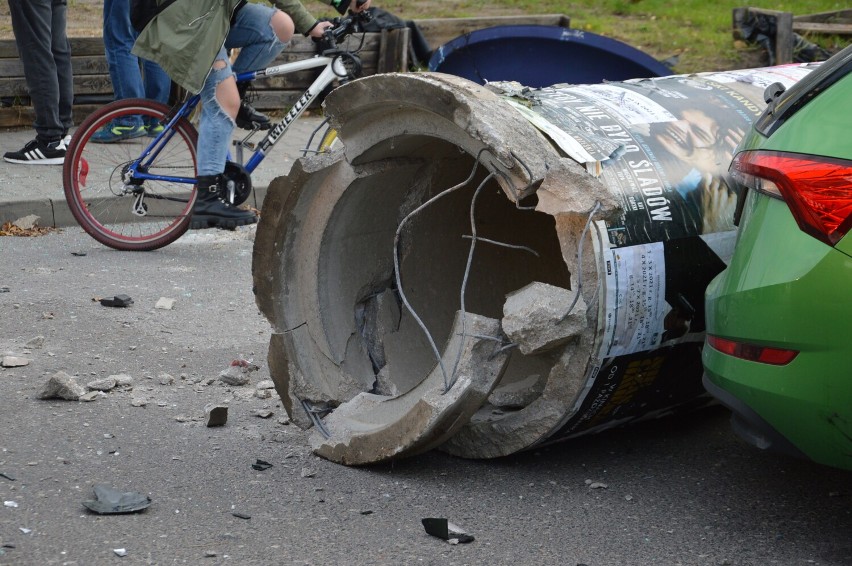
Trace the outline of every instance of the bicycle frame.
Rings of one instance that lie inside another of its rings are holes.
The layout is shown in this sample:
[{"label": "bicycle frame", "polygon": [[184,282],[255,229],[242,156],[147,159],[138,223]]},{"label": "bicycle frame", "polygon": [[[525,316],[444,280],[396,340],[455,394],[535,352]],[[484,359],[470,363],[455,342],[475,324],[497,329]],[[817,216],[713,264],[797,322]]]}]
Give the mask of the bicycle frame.
[{"label": "bicycle frame", "polygon": [[[284,117],[269,130],[253,151],[248,161],[243,165],[247,172],[251,173],[259,166],[270,150],[283,136],[294,121],[298,119],[317,96],[336,79],[348,76],[346,67],[340,56],[317,55],[312,58],[274,66],[265,69],[240,73],[236,78],[238,82],[254,81],[259,78],[287,74],[310,69],[325,67],[320,74],[294,104]],[[134,181],[155,180],[175,183],[196,184],[195,177],[177,177],[148,174],[146,170],[176,132],[173,126],[182,118],[188,118],[200,101],[200,95],[196,94],[185,101],[174,114],[164,128],[145,149],[128,171]]]}]

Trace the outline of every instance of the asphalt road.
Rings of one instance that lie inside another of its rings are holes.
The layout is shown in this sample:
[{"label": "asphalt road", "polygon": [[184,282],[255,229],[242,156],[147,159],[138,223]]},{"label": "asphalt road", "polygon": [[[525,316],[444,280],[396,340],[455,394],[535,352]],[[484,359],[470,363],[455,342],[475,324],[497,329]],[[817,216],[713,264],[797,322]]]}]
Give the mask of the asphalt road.
[{"label": "asphalt road", "polygon": [[[278,399],[253,396],[257,383],[269,377],[265,362],[269,326],[257,311],[251,289],[252,231],[192,233],[162,251],[132,254],[109,250],[74,228],[38,238],[0,238],[0,353],[30,358],[29,365],[0,371],[0,565],[187,564],[384,564],[725,565],[852,565],[852,474],[759,452],[739,441],[729,429],[727,411],[718,408],[583,438],[494,461],[465,461],[436,452],[387,465],[350,469],[312,456],[304,432],[287,423]],[[115,390],[92,402],[38,400],[35,393],[59,370],[75,375],[80,383],[119,373],[133,377],[133,390]],[[152,503],[144,512],[120,515],[96,515],[82,506],[97,483],[150,496]],[[420,519],[444,516],[467,529],[477,540],[454,546],[424,533]],[[233,359],[253,359],[260,367],[247,386],[229,387],[215,379]],[[228,423],[218,429],[205,427],[204,408],[208,403],[228,403]],[[129,294],[135,303],[127,309],[108,308],[92,299]],[[172,311],[153,308],[161,296],[177,300]],[[273,465],[262,472],[251,467],[259,458]],[[41,347],[25,346],[38,335],[45,339]],[[266,408],[275,414],[265,420],[254,413]],[[592,490],[587,480],[607,485]]]}]

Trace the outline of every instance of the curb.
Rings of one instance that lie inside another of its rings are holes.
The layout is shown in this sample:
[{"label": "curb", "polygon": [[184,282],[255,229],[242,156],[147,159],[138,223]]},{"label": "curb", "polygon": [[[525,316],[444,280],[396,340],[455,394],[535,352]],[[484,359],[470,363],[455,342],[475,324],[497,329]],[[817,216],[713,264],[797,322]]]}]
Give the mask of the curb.
[{"label": "curb", "polygon": [[[13,201],[0,203],[0,225],[6,222],[13,222],[23,217],[34,214],[39,217],[39,226],[58,228],[75,227],[79,225],[71,212],[66,199],[44,198],[40,199]],[[252,196],[246,201],[259,211],[267,192],[267,186],[252,187]]]}]

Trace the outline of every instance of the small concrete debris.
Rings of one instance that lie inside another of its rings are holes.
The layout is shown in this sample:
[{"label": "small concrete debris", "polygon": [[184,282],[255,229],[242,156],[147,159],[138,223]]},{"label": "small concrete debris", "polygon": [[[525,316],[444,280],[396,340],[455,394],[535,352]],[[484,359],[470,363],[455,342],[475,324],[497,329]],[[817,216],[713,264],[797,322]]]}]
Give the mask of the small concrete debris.
[{"label": "small concrete debris", "polygon": [[108,379],[114,379],[117,387],[125,388],[133,386],[134,381],[133,377],[127,374],[118,374],[114,375],[108,376]]},{"label": "small concrete debris", "polygon": [[175,382],[175,378],[171,375],[167,373],[162,373],[158,375],[158,381],[160,385],[173,385]]},{"label": "small concrete debris", "polygon": [[273,380],[260,380],[256,385],[256,389],[261,390],[273,390],[275,387]]},{"label": "small concrete debris", "polygon": [[90,391],[84,394],[79,397],[79,401],[84,402],[90,402],[94,401],[98,399],[107,397],[107,394],[102,391],[97,390],[93,391]]},{"label": "small concrete debris", "polygon": [[145,407],[148,403],[147,399],[139,397],[135,397],[131,398],[131,406],[134,407]]},{"label": "small concrete debris", "polygon": [[226,424],[228,416],[228,407],[224,405],[212,404],[205,405],[206,427],[212,427],[223,426]]},{"label": "small concrete debris", "polygon": [[44,336],[39,335],[34,337],[26,342],[25,346],[29,349],[40,349],[44,346],[45,340]]},{"label": "small concrete debris", "polygon": [[30,364],[31,360],[21,357],[14,356],[8,355],[10,356],[4,356],[0,362],[0,366],[7,368],[11,368],[22,367],[26,366]]},{"label": "small concrete debris", "polygon": [[219,379],[225,384],[233,386],[243,386],[250,382],[250,373],[259,369],[258,366],[246,360],[233,360],[229,366],[219,374]]},{"label": "small concrete debris", "polygon": [[19,529],[24,535],[32,533],[32,529],[25,528],[23,527],[19,527]]},{"label": "small concrete debris", "polygon": [[155,304],[155,309],[166,310],[173,310],[176,303],[176,299],[164,297],[160,297]]},{"label": "small concrete debris", "polygon": [[8,501],[4,501],[4,506],[10,508],[16,508],[18,507],[18,503],[14,501],[10,500],[6,500]]},{"label": "small concrete debris", "polygon": [[261,399],[268,399],[272,398],[273,394],[271,390],[265,389],[256,389],[254,393],[254,397]]},{"label": "small concrete debris", "polygon": [[124,548],[116,548],[118,549],[113,549],[113,551],[117,556],[121,557],[125,557],[128,553],[126,549]]},{"label": "small concrete debris", "polygon": [[444,540],[451,544],[469,543],[475,540],[474,537],[455,524],[451,523],[445,518],[423,518],[421,521],[427,534]]},{"label": "small concrete debris", "polygon": [[219,556],[217,555],[219,554],[215,551],[209,550],[207,551],[205,551],[204,556],[207,558],[211,558]]},{"label": "small concrete debris", "polygon": [[312,478],[316,476],[316,472],[315,471],[308,468],[302,468],[301,475],[302,478]]},{"label": "small concrete debris", "polygon": [[110,391],[116,387],[117,383],[116,378],[109,376],[111,377],[102,378],[92,381],[86,384],[86,388],[90,391],[95,391],[106,392]]},{"label": "small concrete debris", "polygon": [[78,401],[86,392],[85,388],[77,383],[75,378],[62,371],[58,371],[57,373],[50,377],[48,381],[36,395],[37,399],[60,399]]},{"label": "small concrete debris", "polygon": [[95,496],[94,500],[83,501],[83,505],[90,510],[98,514],[124,514],[137,512],[146,509],[151,503],[150,497],[136,492],[122,492],[103,484],[96,484],[93,488]]},{"label": "small concrete debris", "polygon": [[254,416],[264,419],[268,419],[269,418],[274,414],[271,410],[265,409],[257,409],[253,411]]},{"label": "small concrete debris", "polygon": [[129,296],[125,294],[120,294],[110,298],[101,298],[97,299],[101,305],[109,307],[113,307],[122,308],[128,307],[134,303],[134,300]]},{"label": "small concrete debris", "polygon": [[31,230],[37,227],[40,217],[33,214],[31,214],[20,218],[11,223],[13,226],[21,230]]},{"label": "small concrete debris", "polygon": [[584,482],[589,488],[590,489],[606,489],[608,488],[608,484],[602,482],[598,482],[588,479]]}]

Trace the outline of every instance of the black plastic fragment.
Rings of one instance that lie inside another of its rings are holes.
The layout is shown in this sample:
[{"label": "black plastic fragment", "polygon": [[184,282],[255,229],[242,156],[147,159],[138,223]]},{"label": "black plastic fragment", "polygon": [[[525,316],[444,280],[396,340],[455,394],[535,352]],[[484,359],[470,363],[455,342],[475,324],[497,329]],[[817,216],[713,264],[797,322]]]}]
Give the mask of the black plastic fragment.
[{"label": "black plastic fragment", "polygon": [[119,294],[114,296],[113,298],[104,298],[100,299],[101,305],[111,307],[126,307],[130,306],[134,302],[132,298],[127,295],[123,294]]},{"label": "black plastic fragment", "polygon": [[451,523],[445,518],[423,518],[422,523],[427,534],[449,541],[454,541],[460,543],[468,543],[475,540],[473,536],[465,532],[459,527]]},{"label": "black plastic fragment", "polygon": [[252,464],[252,468],[259,471],[263,471],[273,466],[271,463],[258,459],[255,464]]},{"label": "black plastic fragment", "polygon": [[247,520],[252,519],[250,515],[235,511],[231,513],[233,516],[238,518]]},{"label": "black plastic fragment", "polygon": [[0,472],[0,477],[4,478],[11,481],[16,481],[16,478],[4,472]]}]

